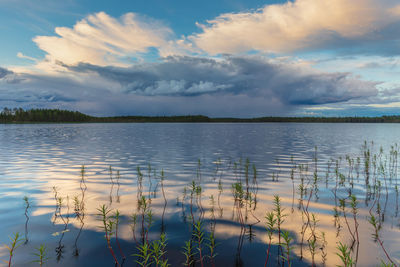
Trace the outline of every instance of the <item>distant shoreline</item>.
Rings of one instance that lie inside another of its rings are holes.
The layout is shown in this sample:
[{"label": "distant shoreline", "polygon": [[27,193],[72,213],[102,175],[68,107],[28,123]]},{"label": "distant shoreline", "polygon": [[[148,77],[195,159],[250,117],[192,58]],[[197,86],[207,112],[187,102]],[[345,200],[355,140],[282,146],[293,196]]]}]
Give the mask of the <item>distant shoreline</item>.
[{"label": "distant shoreline", "polygon": [[276,117],[240,118],[211,118],[206,116],[200,115],[174,116],[127,116],[99,117],[91,116],[75,111],[52,109],[33,109],[29,110],[17,109],[4,109],[0,114],[0,124],[27,124],[50,123],[400,123],[400,115],[373,117]]}]

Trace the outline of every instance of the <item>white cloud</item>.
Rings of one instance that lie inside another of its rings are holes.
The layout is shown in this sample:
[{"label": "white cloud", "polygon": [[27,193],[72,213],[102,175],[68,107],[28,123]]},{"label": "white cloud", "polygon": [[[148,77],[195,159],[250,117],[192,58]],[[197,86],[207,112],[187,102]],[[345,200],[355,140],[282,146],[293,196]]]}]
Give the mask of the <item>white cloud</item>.
[{"label": "white cloud", "polygon": [[24,55],[22,52],[18,52],[17,55],[18,58],[27,59],[32,61],[37,62],[37,59],[29,56]]},{"label": "white cloud", "polygon": [[75,24],[73,28],[62,27],[58,27],[54,30],[58,36],[37,36],[33,40],[38,46],[41,49],[47,53],[45,62],[54,63],[58,61],[67,64],[75,64],[82,62],[105,66],[110,64],[120,65],[124,58],[146,52],[152,47],[160,47],[168,45],[168,40],[173,33],[169,28],[164,26],[159,22],[141,17],[137,14],[133,13],[124,14],[119,20],[112,17],[103,12],[88,16]]},{"label": "white cloud", "polygon": [[[378,32],[391,24],[400,21],[400,6],[393,0],[298,0],[282,4],[268,5],[253,12],[223,14],[212,20],[208,21],[208,25],[200,25],[202,32],[189,37],[198,47],[211,54],[244,52],[252,50],[257,50],[269,52],[289,52],[298,50],[314,48],[344,40],[355,40],[362,39],[366,40],[384,38]],[[400,36],[392,36],[389,38],[397,38]]]}]

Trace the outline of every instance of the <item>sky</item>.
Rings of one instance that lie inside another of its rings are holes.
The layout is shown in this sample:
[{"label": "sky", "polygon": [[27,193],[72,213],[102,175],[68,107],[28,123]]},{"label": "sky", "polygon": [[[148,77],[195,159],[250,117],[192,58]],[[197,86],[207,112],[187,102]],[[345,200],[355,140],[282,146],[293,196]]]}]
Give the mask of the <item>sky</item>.
[{"label": "sky", "polygon": [[65,0],[0,0],[0,107],[55,108],[74,110],[97,116],[132,115],[192,115],[199,114],[215,117],[308,116],[375,116],[400,114],[400,2],[396,0],[310,0],[274,1],[246,0],[208,0],[198,1],[176,0],[119,1]]}]

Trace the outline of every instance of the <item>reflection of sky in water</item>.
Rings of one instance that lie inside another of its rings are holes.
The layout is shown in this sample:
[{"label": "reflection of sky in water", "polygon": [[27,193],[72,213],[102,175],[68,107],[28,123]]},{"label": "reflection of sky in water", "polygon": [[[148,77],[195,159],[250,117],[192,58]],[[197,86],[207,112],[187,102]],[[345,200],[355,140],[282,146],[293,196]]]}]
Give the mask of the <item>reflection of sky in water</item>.
[{"label": "reflection of sky in water", "polygon": [[[28,236],[29,242],[17,249],[15,263],[29,266],[34,248],[43,243],[47,244],[52,263],[56,260],[55,250],[62,236],[63,256],[59,263],[66,266],[94,264],[108,266],[112,264],[96,215],[99,205],[106,204],[119,209],[123,216],[120,229],[120,235],[126,254],[135,253],[128,217],[136,210],[137,183],[136,167],[141,166],[144,177],[145,191],[149,186],[147,172],[148,163],[159,172],[164,168],[166,176],[164,187],[168,201],[164,217],[170,258],[184,259],[179,251],[185,240],[189,238],[189,228],[183,223],[181,202],[183,188],[196,178],[197,163],[200,158],[203,190],[202,204],[207,219],[211,217],[210,196],[218,197],[218,179],[214,180],[217,162],[221,162],[217,176],[222,178],[224,189],[220,199],[223,215],[219,218],[219,208],[215,206],[215,214],[217,218],[216,237],[221,244],[217,249],[219,263],[225,262],[233,264],[240,228],[233,218],[233,202],[231,185],[239,174],[235,169],[234,162],[247,158],[258,167],[258,200],[257,209],[248,215],[250,225],[258,218],[262,221],[252,227],[256,236],[251,243],[245,238],[241,256],[247,266],[261,265],[264,261],[267,238],[263,223],[265,212],[272,209],[273,194],[280,194],[288,215],[282,228],[292,232],[295,241],[301,239],[301,212],[297,211],[298,197],[296,192],[292,214],[292,183],[289,177],[292,166],[291,157],[299,164],[310,163],[310,178],[313,170],[312,160],[314,147],[318,146],[319,164],[319,200],[312,198],[309,210],[317,215],[318,223],[317,232],[325,231],[328,244],[328,266],[338,264],[335,247],[337,242],[350,240],[344,223],[338,238],[333,223],[333,208],[334,164],[332,164],[330,179],[326,189],[325,178],[326,163],[332,158],[343,157],[341,166],[346,166],[345,155],[359,156],[363,140],[374,141],[375,152],[381,144],[388,156],[388,147],[396,142],[400,126],[396,124],[62,124],[44,124],[40,125],[0,125],[0,242],[7,242],[7,235],[17,231],[24,233],[25,218],[23,196],[29,196],[32,206],[29,213]],[[364,180],[360,179],[354,186],[361,207],[359,214],[361,244],[359,266],[374,266],[385,257],[378,245],[371,240],[372,229],[364,219],[369,215],[364,203],[365,191]],[[397,245],[400,237],[398,218],[394,217],[395,204],[394,181],[388,185],[390,198],[382,234],[385,246],[394,258],[400,259],[400,251]],[[75,217],[73,197],[81,198],[80,179],[80,168],[83,163],[86,167],[85,215],[83,230],[77,242],[80,257],[73,256],[75,241],[82,223]],[[151,237],[158,238],[164,201],[158,184],[157,193],[151,204],[156,218]],[[68,223],[69,233],[59,234],[65,229],[62,220],[54,217],[55,203],[53,187],[57,188],[59,196],[65,198],[61,212]],[[114,185],[110,180],[108,168],[111,164],[114,170]],[[118,186],[115,179],[115,170],[120,170],[121,176]],[[304,249],[304,258],[311,259],[306,243]],[[346,190],[338,190],[338,196],[346,197]],[[69,199],[70,215],[67,219],[67,195]],[[156,188],[157,181],[152,177],[152,191]],[[187,195],[184,210],[189,215]],[[271,177],[279,174],[279,180],[274,182]],[[295,187],[299,184],[298,174],[295,175]],[[319,250],[315,261],[322,261]],[[295,252],[298,256],[301,250],[296,245]],[[1,248],[0,257],[6,252]],[[343,167],[343,175],[348,173]],[[207,228],[209,220],[205,220]],[[172,263],[179,264],[171,259]]]}]

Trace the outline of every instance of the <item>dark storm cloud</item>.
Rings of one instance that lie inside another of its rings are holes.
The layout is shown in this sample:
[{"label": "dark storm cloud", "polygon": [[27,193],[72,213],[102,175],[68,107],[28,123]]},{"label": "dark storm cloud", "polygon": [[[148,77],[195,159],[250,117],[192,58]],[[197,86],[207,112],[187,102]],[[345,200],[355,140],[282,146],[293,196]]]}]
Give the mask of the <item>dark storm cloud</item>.
[{"label": "dark storm cloud", "polygon": [[223,95],[244,95],[269,99],[274,98],[286,105],[311,105],[342,102],[357,98],[369,97],[377,94],[376,83],[359,80],[348,73],[320,73],[313,71],[305,71],[301,67],[285,63],[277,63],[270,60],[253,57],[227,57],[218,60],[193,57],[167,57],[162,62],[141,64],[130,68],[108,67],[103,67],[87,64],[81,64],[67,67],[74,72],[82,72],[95,73],[102,77],[120,84],[125,92],[138,95],[149,96],[195,96],[207,94],[212,94],[216,97]]},{"label": "dark storm cloud", "polygon": [[14,83],[4,82],[0,84],[0,106],[51,107],[74,109],[96,115],[116,115],[127,114],[150,115],[197,114],[212,116],[234,116],[243,117],[269,115],[286,115],[302,106],[344,102],[365,99],[378,96],[376,83],[361,80],[347,73],[322,73],[303,66],[280,61],[257,57],[239,57],[227,56],[221,59],[190,57],[167,57],[158,62],[138,64],[126,68],[118,67],[104,67],[82,63],[74,66],[61,65],[66,68],[64,73],[57,75],[18,74],[18,82]]},{"label": "dark storm cloud", "polygon": [[10,74],[12,74],[12,72],[4,68],[1,68],[0,66],[0,79],[4,78],[5,77]]}]

